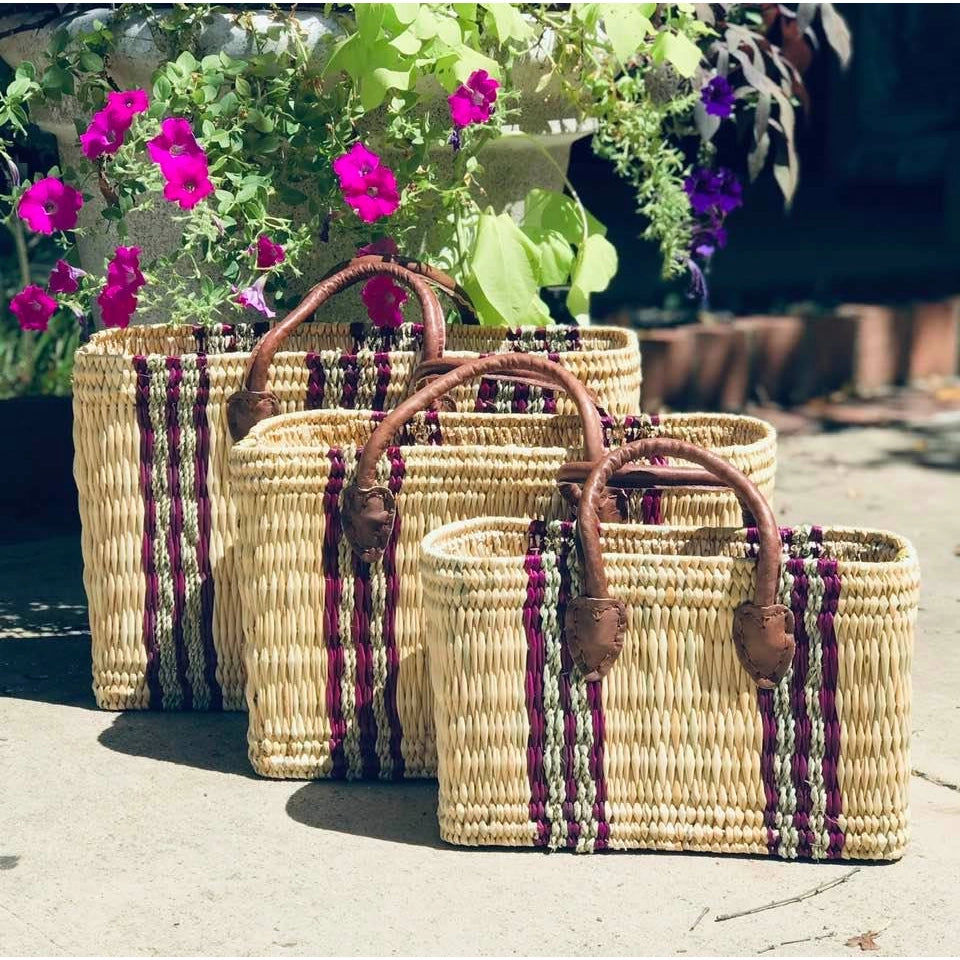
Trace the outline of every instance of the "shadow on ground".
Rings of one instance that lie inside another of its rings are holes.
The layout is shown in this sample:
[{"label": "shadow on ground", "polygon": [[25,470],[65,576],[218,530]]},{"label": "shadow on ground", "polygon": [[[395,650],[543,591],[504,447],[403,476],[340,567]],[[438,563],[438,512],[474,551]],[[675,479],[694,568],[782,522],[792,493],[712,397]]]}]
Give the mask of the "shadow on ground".
[{"label": "shadow on ground", "polygon": [[305,784],[289,798],[285,811],[293,820],[313,828],[410,845],[449,850],[450,846],[441,841],[436,817],[438,784],[432,780],[394,783],[378,783],[318,781]]},{"label": "shadow on ground", "polygon": [[221,773],[251,778],[255,777],[247,757],[246,735],[247,713],[162,713],[154,711],[136,711],[117,714],[111,726],[100,734],[99,741],[103,746],[119,753]]}]

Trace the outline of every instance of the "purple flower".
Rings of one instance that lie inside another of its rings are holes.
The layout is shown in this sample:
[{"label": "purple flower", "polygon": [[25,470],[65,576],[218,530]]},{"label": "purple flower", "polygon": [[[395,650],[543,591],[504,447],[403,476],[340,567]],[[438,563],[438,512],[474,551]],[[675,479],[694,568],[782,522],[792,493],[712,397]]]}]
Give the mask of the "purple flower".
[{"label": "purple flower", "polygon": [[730,116],[733,111],[734,103],[734,95],[733,90],[727,79],[721,76],[715,76],[701,90],[701,100],[705,107],[707,114],[724,118]]},{"label": "purple flower", "polygon": [[705,276],[702,270],[693,260],[688,258],[685,264],[690,273],[690,286],[687,293],[688,299],[699,299],[703,308],[707,307],[709,293]]},{"label": "purple flower", "polygon": [[235,301],[245,307],[251,308],[258,311],[269,318],[275,317],[276,313],[268,307],[264,294],[264,288],[267,277],[263,275],[251,285],[236,292]]},{"label": "purple flower", "polygon": [[84,271],[71,265],[64,260],[59,259],[54,266],[49,276],[47,289],[51,293],[68,293],[77,291],[79,287],[79,279],[86,275]]},{"label": "purple flower", "polygon": [[725,214],[742,205],[742,187],[733,172],[725,168],[720,168],[715,172],[703,167],[697,167],[685,181],[684,188],[689,198],[692,209],[697,215],[708,215]]},{"label": "purple flower", "polygon": [[454,93],[448,97],[451,119],[456,128],[463,128],[471,125],[488,122],[492,113],[500,84],[483,69],[472,72],[465,84],[461,84]]},{"label": "purple flower", "polygon": [[691,247],[691,254],[706,259],[712,256],[716,250],[721,249],[727,244],[727,231],[717,223],[698,227],[694,232]]},{"label": "purple flower", "polygon": [[271,268],[285,260],[285,252],[283,246],[272,241],[268,235],[259,235],[257,242],[257,267],[263,269]]}]

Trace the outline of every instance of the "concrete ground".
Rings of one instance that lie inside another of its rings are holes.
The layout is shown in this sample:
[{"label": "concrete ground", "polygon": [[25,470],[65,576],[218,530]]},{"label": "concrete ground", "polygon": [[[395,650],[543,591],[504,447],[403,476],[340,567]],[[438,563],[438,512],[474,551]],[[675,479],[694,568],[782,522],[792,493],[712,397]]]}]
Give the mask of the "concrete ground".
[{"label": "concrete ground", "polygon": [[[847,941],[874,931],[878,955],[954,955],[960,946],[960,518],[959,474],[917,465],[912,435],[894,430],[860,430],[783,439],[777,505],[783,521],[889,526],[912,537],[921,553],[924,581],[914,674],[913,840],[903,861],[889,865],[820,865],[698,855],[622,854],[577,858],[564,854],[460,850],[443,845],[436,830],[434,783],[374,785],[261,781],[247,768],[243,715],[110,714],[96,711],[91,693],[77,537],[44,538],[0,545],[0,954],[303,954],[859,955],[862,947]],[[720,917],[814,890],[841,881],[798,903],[722,921]]]}]

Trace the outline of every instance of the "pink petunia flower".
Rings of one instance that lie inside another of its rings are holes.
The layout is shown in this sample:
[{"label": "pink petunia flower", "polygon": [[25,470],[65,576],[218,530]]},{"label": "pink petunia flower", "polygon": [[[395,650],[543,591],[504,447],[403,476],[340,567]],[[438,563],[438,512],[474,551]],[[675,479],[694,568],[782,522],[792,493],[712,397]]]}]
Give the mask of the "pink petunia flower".
[{"label": "pink petunia flower", "polygon": [[94,114],[85,133],[80,136],[82,152],[92,162],[103,155],[114,155],[120,148],[132,122],[132,114],[105,109]]},{"label": "pink petunia flower", "polygon": [[178,203],[182,209],[190,210],[215,189],[208,176],[208,171],[205,155],[182,155],[161,166],[162,171],[167,180],[164,190],[164,195],[167,200]]},{"label": "pink petunia flower", "polygon": [[48,281],[47,290],[52,293],[68,293],[75,292],[79,287],[79,279],[86,275],[84,271],[71,265],[64,260],[59,259],[51,271]]},{"label": "pink petunia flower", "polygon": [[380,158],[358,142],[345,154],[333,161],[333,168],[339,179],[345,202],[355,209],[364,222],[371,223],[382,217],[393,214],[399,205],[399,194],[393,171],[381,163]]},{"label": "pink petunia flower", "polygon": [[147,282],[140,268],[139,256],[141,251],[139,247],[117,247],[113,258],[107,267],[107,286],[122,289],[133,295]]},{"label": "pink petunia flower", "polygon": [[264,269],[272,267],[282,262],[286,259],[284,249],[282,245],[275,243],[266,235],[259,235],[257,242],[257,259],[256,264],[258,268]]},{"label": "pink petunia flower", "polygon": [[462,128],[470,125],[489,122],[500,84],[484,70],[477,70],[472,73],[465,84],[461,84],[454,93],[447,97],[452,121],[457,128]]},{"label": "pink petunia flower", "polygon": [[57,301],[51,297],[39,286],[32,284],[26,287],[13,298],[10,304],[10,310],[17,318],[21,329],[43,331],[47,329],[50,318],[57,309]]},{"label": "pink petunia flower", "polygon": [[83,199],[81,193],[56,178],[47,177],[34,184],[22,195],[18,207],[18,214],[33,231],[49,235],[56,230],[70,230],[77,226],[78,212],[83,207]]},{"label": "pink petunia flower", "polygon": [[251,285],[245,288],[236,292],[235,302],[258,311],[269,318],[275,317],[276,313],[268,307],[265,298],[264,289],[267,277],[263,275]]},{"label": "pink petunia flower", "polygon": [[147,143],[147,150],[152,160],[161,166],[162,172],[169,163],[174,162],[185,156],[192,156],[206,158],[204,151],[197,141],[189,121],[183,118],[166,118],[161,125],[161,133]]},{"label": "pink petunia flower", "polygon": [[362,289],[361,297],[367,308],[368,315],[373,324],[379,327],[396,328],[403,322],[402,306],[408,300],[408,295],[404,288],[394,283],[391,277],[386,275],[378,275],[369,280]]},{"label": "pink petunia flower", "polygon": [[131,316],[136,311],[138,300],[129,288],[113,285],[108,283],[97,297],[105,326],[125,328],[129,325]]},{"label": "pink petunia flower", "polygon": [[147,93],[142,88],[108,93],[106,110],[116,115],[125,115],[131,118],[137,114],[147,111],[149,104]]},{"label": "pink petunia flower", "polygon": [[393,256],[398,254],[398,250],[396,242],[392,237],[385,236],[357,249],[357,256],[379,255],[380,256]]},{"label": "pink petunia flower", "polygon": [[363,191],[365,187],[365,179],[381,166],[379,157],[360,143],[355,143],[348,152],[333,161],[332,166],[339,179],[341,189],[345,192],[352,191]]}]

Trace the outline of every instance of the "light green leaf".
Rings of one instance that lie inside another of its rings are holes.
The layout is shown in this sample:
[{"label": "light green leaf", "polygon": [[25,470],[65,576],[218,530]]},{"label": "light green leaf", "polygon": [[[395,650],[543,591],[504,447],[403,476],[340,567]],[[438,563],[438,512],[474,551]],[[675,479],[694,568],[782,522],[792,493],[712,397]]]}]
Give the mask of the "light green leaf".
[{"label": "light green leaf", "polygon": [[610,242],[598,234],[592,234],[587,240],[577,258],[566,303],[571,314],[575,317],[589,313],[589,295],[606,289],[617,270],[618,262],[616,250]]},{"label": "light green leaf", "polygon": [[477,11],[477,3],[453,3],[452,7],[454,11],[460,19],[472,22],[476,21]]},{"label": "light green leaf", "polygon": [[368,111],[376,108],[382,103],[389,89],[409,90],[413,87],[415,80],[415,72],[412,68],[405,70],[395,70],[384,67],[379,67],[364,75],[361,80],[360,93],[360,98],[363,108]]},{"label": "light green leaf", "polygon": [[414,22],[419,14],[420,3],[397,3],[395,4],[385,4],[385,10],[393,15],[397,22],[401,24],[408,25]]},{"label": "light green leaf", "polygon": [[176,63],[185,74],[189,74],[197,70],[199,65],[194,56],[188,51],[183,51],[177,59]]},{"label": "light green leaf", "polygon": [[103,70],[104,66],[104,61],[99,55],[91,51],[85,51],[79,55],[79,65],[82,70],[89,72],[99,72]]},{"label": "light green leaf", "polygon": [[694,76],[701,59],[701,52],[698,46],[684,35],[664,31],[659,33],[654,42],[651,53],[654,61],[658,63],[669,62],[681,76],[688,78]]},{"label": "light green leaf", "polygon": [[495,215],[488,213],[478,216],[476,238],[471,260],[471,271],[465,282],[467,291],[478,305],[483,301],[483,322],[513,325],[535,322],[536,315],[542,312],[535,302],[539,300],[539,252],[536,246],[517,226],[508,214]]},{"label": "light green leaf", "polygon": [[627,3],[623,4],[603,4],[601,8],[607,34],[621,63],[626,64],[644,44],[647,35],[654,32],[653,24],[639,9],[637,5]]},{"label": "light green leaf", "polygon": [[408,56],[414,56],[420,52],[423,43],[412,29],[408,29],[389,41],[390,46],[402,54]]},{"label": "light green leaf", "polygon": [[533,227],[523,227],[523,232],[539,247],[539,281],[541,286],[554,286],[566,284],[569,280],[571,267],[575,258],[574,250],[569,241],[558,231]]},{"label": "light green leaf", "polygon": [[485,5],[488,14],[493,24],[495,32],[501,46],[511,40],[520,41],[528,41],[532,39],[533,32],[530,26],[524,19],[518,8],[511,3],[490,3]]},{"label": "light green leaf", "polygon": [[530,228],[556,231],[570,243],[579,244],[583,239],[583,225],[577,205],[572,199],[558,192],[539,188],[534,188],[528,192],[524,202],[524,210],[523,225],[524,229]]},{"label": "light green leaf", "polygon": [[372,43],[377,39],[381,29],[384,13],[384,5],[379,3],[354,4],[354,12],[359,36],[367,43]]},{"label": "light green leaf", "polygon": [[478,70],[485,70],[496,79],[501,79],[501,67],[496,61],[478,52],[463,44],[454,44],[450,54],[437,59],[434,71],[439,81],[447,91],[451,92],[460,84],[466,82],[472,72]]}]

